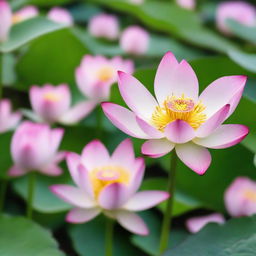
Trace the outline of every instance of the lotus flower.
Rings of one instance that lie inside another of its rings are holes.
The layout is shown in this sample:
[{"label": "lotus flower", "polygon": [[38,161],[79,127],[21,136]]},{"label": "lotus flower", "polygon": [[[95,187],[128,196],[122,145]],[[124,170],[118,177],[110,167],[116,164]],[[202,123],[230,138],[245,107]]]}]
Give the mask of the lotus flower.
[{"label": "lotus flower", "polygon": [[9,33],[12,23],[12,12],[10,7],[7,1],[3,0],[0,0],[0,36],[0,43],[5,41],[8,39]]},{"label": "lotus flower", "polygon": [[39,13],[38,9],[34,6],[27,6],[19,10],[12,15],[12,23],[15,24],[17,23],[22,22],[31,18],[35,17],[39,15]]},{"label": "lotus flower", "polygon": [[256,214],[256,182],[246,177],[237,177],[232,183],[226,190],[224,195],[224,199],[226,208],[230,215],[234,217],[249,216]]},{"label": "lotus flower", "polygon": [[66,157],[64,152],[57,152],[59,146],[63,136],[64,130],[59,128],[55,129],[51,129],[48,125],[44,124],[40,124],[34,123],[28,121],[24,121],[18,128],[15,132],[12,139],[11,144],[11,152],[13,160],[15,164],[9,171],[9,176],[20,176],[25,174],[31,171],[37,171],[47,175],[54,176],[59,175],[63,172],[57,164]]},{"label": "lotus flower", "polygon": [[176,2],[180,7],[191,10],[195,9],[196,1],[197,0],[176,0]]},{"label": "lotus flower", "polygon": [[209,223],[215,223],[224,224],[225,222],[225,220],[222,214],[216,213],[212,213],[214,214],[206,215],[208,216],[193,217],[187,220],[186,222],[186,226],[188,230],[192,233],[196,233],[202,229],[205,226]]},{"label": "lotus flower", "polygon": [[65,9],[60,7],[53,7],[48,13],[47,17],[51,20],[57,23],[69,25],[69,26],[73,25],[73,18],[69,12]]},{"label": "lotus flower", "polygon": [[256,11],[254,7],[248,3],[240,1],[232,1],[228,2],[224,2],[219,4],[217,8],[216,16],[216,20],[217,26],[219,30],[226,34],[230,34],[232,33],[229,28],[226,24],[226,21],[229,19],[235,20],[237,22],[247,26],[255,26],[256,24]]},{"label": "lotus flower", "polygon": [[142,28],[138,26],[130,26],[124,30],[121,36],[120,43],[121,47],[125,52],[136,55],[140,55],[145,53],[148,49],[149,45],[149,35],[147,31]]},{"label": "lotus flower", "polygon": [[94,218],[102,212],[108,217],[116,219],[123,227],[132,232],[141,235],[148,235],[148,230],[142,219],[134,212],[148,209],[163,201],[169,197],[168,193],[160,191],[148,191],[136,192],[138,189],[143,178],[145,167],[143,158],[135,158],[131,141],[127,138],[119,145],[111,156],[103,144],[99,141],[95,140],[90,143],[84,148],[81,156],[74,153],[70,153],[67,158],[68,167],[73,180],[76,186],[64,185],[57,185],[51,186],[51,191],[62,199],[75,207],[67,214],[66,221],[73,223],[81,223],[86,222]]},{"label": "lotus flower", "polygon": [[8,99],[3,99],[1,100],[0,101],[0,133],[3,133],[13,129],[17,126],[21,119],[21,113],[19,112],[12,112],[12,108],[11,103]]},{"label": "lotus flower", "polygon": [[117,16],[106,14],[100,14],[91,18],[91,19],[89,22],[88,27],[90,34],[94,36],[94,37],[105,38],[109,40],[114,40],[118,38],[119,32],[119,23],[117,18],[115,17]]},{"label": "lotus flower", "polygon": [[111,59],[108,59],[102,56],[97,56],[85,55],[80,65],[76,70],[76,80],[79,88],[82,93],[88,98],[97,102],[101,102],[108,99],[110,93],[111,85],[117,81],[117,71],[122,70],[126,72],[131,74],[133,71],[133,62],[130,60],[124,60],[120,57],[115,57]]},{"label": "lotus flower", "polygon": [[178,157],[189,167],[197,173],[201,175],[205,173],[211,162],[211,156],[207,148],[212,148],[217,149],[230,147],[240,142],[248,133],[248,127],[236,124],[222,124],[234,111],[241,97],[246,81],[246,77],[242,76],[228,76],[217,79],[206,88],[198,98],[198,80],[191,66],[184,60],[179,63],[170,51],[163,58],[159,66],[156,74],[154,87],[156,100],[151,94],[139,81],[132,76],[123,72],[119,72],[119,90],[124,100],[131,111],[121,106],[107,102],[102,104],[103,110],[111,122],[121,130],[131,136],[143,139],[150,139],[143,144],[142,149],[143,154],[153,157],[160,157],[170,152],[175,148]]},{"label": "lotus flower", "polygon": [[72,107],[70,107],[71,103],[71,96],[70,91],[68,85],[63,84],[56,86],[47,84],[42,87],[32,86],[29,93],[32,107],[37,116],[43,121],[51,124],[56,122],[66,124],[71,124],[75,123],[79,121],[92,111],[95,106],[95,102],[89,101],[84,101],[79,103]]}]

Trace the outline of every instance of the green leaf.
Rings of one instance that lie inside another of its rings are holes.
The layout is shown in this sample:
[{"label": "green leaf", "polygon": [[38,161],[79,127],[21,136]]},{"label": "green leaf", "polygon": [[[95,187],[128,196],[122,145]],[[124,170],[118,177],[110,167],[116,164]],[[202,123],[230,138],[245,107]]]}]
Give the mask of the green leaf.
[{"label": "green leaf", "polygon": [[49,6],[61,5],[66,4],[72,1],[70,0],[24,0],[26,1],[26,5],[31,5],[44,6],[48,7]]},{"label": "green leaf", "polygon": [[[198,208],[202,206],[202,203],[197,200],[190,195],[182,192],[183,191],[176,190],[174,194],[173,216],[178,216],[187,212]],[[165,191],[167,187],[167,183],[168,181],[167,177],[165,178],[153,178],[145,179],[142,184],[141,189],[142,190],[161,190]],[[163,212],[164,212],[166,208],[166,201],[156,206]]]},{"label": "green leaf", "polygon": [[17,65],[17,72],[20,79],[20,83],[17,87],[20,89],[27,90],[31,85],[36,84],[52,83],[53,84],[67,83],[71,85],[75,84],[74,78],[75,68],[79,65],[82,57],[89,52],[82,43],[73,35],[69,29],[55,32],[45,36],[33,42],[27,51],[20,59]]},{"label": "green leaf", "polygon": [[[132,243],[145,252],[149,255],[153,256],[158,255],[159,243],[160,234],[161,228],[161,222],[154,213],[150,211],[146,211],[141,214],[144,220],[147,224],[150,231],[149,235],[144,237],[136,235],[132,235]],[[179,244],[183,241],[184,241],[188,234],[186,231],[179,229],[173,229],[170,234],[169,243],[169,247],[167,248],[173,248]]]},{"label": "green leaf", "polygon": [[56,242],[48,231],[44,229],[37,224],[33,222],[22,217],[15,217],[5,216],[1,215],[0,218],[0,227],[1,225],[0,234],[0,255],[5,256],[23,255],[30,256],[43,256],[47,255],[52,256],[65,256],[59,249],[58,251],[58,246]]},{"label": "green leaf", "polygon": [[230,49],[236,47],[233,43],[226,39],[213,32],[202,26],[199,17],[196,13],[181,8],[174,4],[167,1],[145,1],[145,3],[141,5],[134,5],[125,0],[90,0],[91,2],[103,4],[113,9],[134,15],[135,16],[147,25],[156,30],[169,33],[171,36],[175,35],[176,37],[181,39],[192,44],[209,49],[221,52],[226,52]]},{"label": "green leaf", "polygon": [[236,50],[230,50],[228,53],[229,57],[235,62],[242,67],[252,72],[256,73],[256,54],[251,54]]},{"label": "green leaf", "polygon": [[240,23],[235,21],[236,20],[227,20],[227,25],[232,32],[232,33],[241,38],[250,42],[254,44],[256,44],[256,27],[254,26],[246,26]]},{"label": "green leaf", "polygon": [[36,17],[17,24],[12,27],[10,35],[8,40],[0,45],[0,52],[10,52],[15,50],[27,43],[41,36],[52,32],[58,30],[63,29],[65,26],[62,24],[58,24],[51,21],[46,18],[42,17]]},{"label": "green leaf", "polygon": [[256,249],[256,237],[255,233],[256,225],[256,218],[254,215],[253,217],[249,217],[237,219],[232,219],[223,225],[213,224],[209,224],[198,233],[189,237],[181,244],[165,253],[164,256],[231,256],[254,256]]},{"label": "green leaf", "polygon": [[[101,216],[87,223],[80,225],[76,225],[70,226],[69,230],[69,234],[73,243],[75,249],[80,256],[97,255],[104,255],[105,244],[105,217]],[[123,255],[121,256],[141,255],[139,251],[128,243],[127,233],[123,232],[120,227],[119,228],[117,223],[114,228],[115,228],[114,241],[114,251],[113,255],[118,256]]]}]

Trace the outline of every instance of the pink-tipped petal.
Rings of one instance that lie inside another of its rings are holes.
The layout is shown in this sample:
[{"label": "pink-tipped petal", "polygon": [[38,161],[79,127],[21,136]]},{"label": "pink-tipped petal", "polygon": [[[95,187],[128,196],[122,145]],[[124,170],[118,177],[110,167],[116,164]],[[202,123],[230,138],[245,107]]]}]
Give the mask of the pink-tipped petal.
[{"label": "pink-tipped petal", "polygon": [[154,89],[156,97],[160,105],[162,103],[171,92],[171,87],[170,82],[172,78],[174,70],[175,70],[178,65],[179,64],[174,55],[172,52],[167,52],[162,59],[158,67],[155,78],[154,85]]},{"label": "pink-tipped petal", "polygon": [[169,194],[167,192],[159,191],[143,191],[135,194],[123,207],[125,209],[131,211],[139,211],[146,210],[155,206],[165,200],[169,198]]},{"label": "pink-tipped petal", "polygon": [[81,190],[85,191],[86,194],[92,199],[94,199],[94,193],[92,185],[89,174],[88,170],[81,164],[79,164],[78,167],[78,176],[79,182],[78,186],[79,186]]},{"label": "pink-tipped petal", "polygon": [[120,183],[113,183],[107,186],[100,192],[98,200],[100,205],[105,209],[111,210],[120,208],[125,202],[127,199],[128,194],[128,190],[126,186]]},{"label": "pink-tipped petal", "polygon": [[137,116],[136,115],[136,120],[141,129],[152,138],[157,139],[163,138],[164,137],[164,133],[161,132],[151,125],[142,119]]},{"label": "pink-tipped petal", "polygon": [[57,23],[69,25],[69,26],[73,25],[73,19],[71,15],[66,9],[59,7],[53,7],[49,12],[47,16],[49,19]]},{"label": "pink-tipped petal", "polygon": [[109,163],[110,159],[110,157],[107,148],[98,140],[93,140],[85,146],[82,152],[82,162],[87,169],[90,170],[100,166],[103,166]]},{"label": "pink-tipped petal", "polygon": [[93,109],[95,108],[97,103],[94,101],[84,101],[86,102],[81,102],[69,109],[64,115],[60,117],[59,122],[63,123],[64,124],[73,124],[78,122],[89,114],[90,114]]},{"label": "pink-tipped petal", "polygon": [[51,131],[51,146],[50,150],[53,150],[51,151],[55,152],[57,151],[59,147],[64,134],[64,129],[60,128],[56,128]]},{"label": "pink-tipped petal", "polygon": [[120,225],[129,231],[136,234],[140,235],[145,236],[149,234],[149,231],[147,227],[142,218],[137,215],[137,214],[127,211],[126,211],[121,210],[116,213],[117,222],[118,221]]},{"label": "pink-tipped petal", "polygon": [[14,177],[16,177],[24,175],[27,173],[25,170],[15,165],[11,167],[8,171],[8,175]]},{"label": "pink-tipped petal", "polygon": [[237,144],[243,140],[247,135],[249,131],[248,127],[244,126],[245,125],[233,124],[225,124],[223,125],[222,125],[218,128],[211,134],[207,137],[203,138],[198,138],[194,139],[195,143],[204,147],[217,149],[226,148],[233,146]]},{"label": "pink-tipped petal", "polygon": [[168,153],[172,151],[175,145],[175,144],[171,142],[166,139],[154,139],[146,141],[142,146],[142,150],[141,148],[143,154],[153,158],[157,158],[167,154]]},{"label": "pink-tipped petal", "polygon": [[167,126],[165,129],[165,134],[166,136],[171,142],[176,143],[185,143],[191,140],[195,137],[195,133],[193,128],[186,122],[182,120],[176,120],[167,125]]},{"label": "pink-tipped petal", "polygon": [[86,208],[90,208],[95,206],[96,205],[94,201],[92,201],[84,192],[79,189],[75,187],[68,185],[54,185],[50,187],[51,191],[64,201],[69,203],[77,207]]},{"label": "pink-tipped petal", "polygon": [[85,209],[79,208],[75,208],[68,212],[67,216],[66,217],[66,221],[72,223],[82,223],[87,222],[91,220],[100,214],[100,209],[95,207],[96,208]]},{"label": "pink-tipped petal", "polygon": [[208,216],[193,217],[187,220],[186,222],[186,226],[188,230],[192,233],[196,233],[202,229],[203,227],[209,223],[215,223],[224,224],[225,222],[224,216],[222,214],[216,213],[212,213],[214,214],[206,215]]},{"label": "pink-tipped petal", "polygon": [[131,139],[126,139],[120,143],[113,153],[111,157],[111,162],[116,163],[122,166],[125,166],[130,169],[133,165],[135,161],[135,158],[134,151]]},{"label": "pink-tipped petal", "polygon": [[46,175],[51,176],[58,176],[62,174],[63,172],[62,168],[54,164],[50,164],[52,165],[49,165],[46,167],[40,169],[39,172],[40,172]]},{"label": "pink-tipped petal", "polygon": [[210,165],[211,161],[211,156],[209,152],[206,148],[199,146],[191,142],[184,144],[178,144],[175,146],[176,152],[180,160],[186,165],[198,174],[203,175],[206,171]]},{"label": "pink-tipped petal", "polygon": [[[119,71],[118,74],[118,83],[120,92],[124,100],[130,109],[136,113],[139,117],[144,118],[146,119],[151,118],[152,114],[155,109],[156,106],[158,105],[155,99],[147,89],[135,78],[129,74]],[[143,94],[143,101],[141,98]]]},{"label": "pink-tipped petal", "polygon": [[10,7],[7,1],[3,0],[1,0],[0,3],[0,38],[0,42],[3,42],[7,40],[9,35],[9,33],[12,23],[12,12]]},{"label": "pink-tipped petal", "polygon": [[196,130],[196,136],[199,137],[206,137],[216,130],[224,121],[226,118],[228,114],[230,109],[230,105],[228,104],[227,104],[214,114],[202,125]]},{"label": "pink-tipped petal", "polygon": [[72,178],[75,183],[79,186],[80,182],[80,179],[78,171],[78,167],[81,162],[81,156],[75,153],[71,152],[67,154],[67,158],[66,159],[68,168]]},{"label": "pink-tipped petal", "polygon": [[148,135],[144,133],[137,123],[135,114],[129,110],[123,107],[116,104],[105,102],[107,103],[102,103],[102,107],[105,114],[112,123],[122,131],[127,134],[135,138],[148,139],[149,137]]},{"label": "pink-tipped petal", "polygon": [[[247,78],[244,76],[226,76],[218,79],[211,83],[202,93],[199,98],[206,107],[206,108],[204,112],[206,114],[208,118],[210,117],[224,106],[224,105],[232,103],[232,100],[237,94],[238,93],[242,91],[245,85]],[[231,109],[233,109],[232,106],[231,104]],[[237,106],[237,102],[235,102],[236,104]]]}]

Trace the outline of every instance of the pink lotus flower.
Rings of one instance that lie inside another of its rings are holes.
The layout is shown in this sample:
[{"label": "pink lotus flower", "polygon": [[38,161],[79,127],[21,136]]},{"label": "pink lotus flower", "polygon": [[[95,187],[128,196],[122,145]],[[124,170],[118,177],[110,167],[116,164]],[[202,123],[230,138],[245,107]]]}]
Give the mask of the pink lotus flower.
[{"label": "pink lotus flower", "polygon": [[72,107],[70,107],[71,103],[71,96],[70,91],[68,85],[64,84],[57,86],[47,84],[42,87],[32,86],[29,93],[32,107],[37,116],[44,122],[51,123],[59,122],[65,124],[71,124],[75,123],[79,121],[83,118],[90,113],[95,106],[95,102],[89,101],[84,101],[79,103]]},{"label": "pink lotus flower", "polygon": [[51,20],[57,23],[64,24],[71,26],[73,25],[73,18],[69,12],[65,9],[60,7],[53,7],[48,13],[47,17]]},{"label": "pink lotus flower", "polygon": [[256,213],[256,182],[246,177],[237,177],[227,189],[225,192],[224,197],[225,205],[227,210],[231,216],[235,217],[246,216],[250,216]]},{"label": "pink lotus flower", "polygon": [[149,35],[147,31],[142,28],[138,26],[130,26],[124,30],[121,36],[120,43],[121,47],[125,52],[136,55],[140,55],[145,53],[148,49],[149,45]]},{"label": "pink lotus flower", "polygon": [[119,32],[119,24],[118,20],[115,16],[106,14],[100,14],[91,18],[91,19],[89,22],[88,27],[90,34],[94,36],[95,37],[105,38],[110,40],[114,40],[118,38]]},{"label": "pink lotus flower", "polygon": [[169,197],[168,193],[161,191],[148,191],[136,192],[138,189],[143,178],[145,167],[143,158],[135,158],[131,141],[128,139],[122,142],[116,149],[111,157],[104,145],[99,141],[95,140],[90,143],[84,148],[81,156],[74,153],[70,153],[67,158],[68,167],[73,180],[77,187],[66,185],[57,185],[51,186],[51,191],[61,198],[75,207],[75,208],[68,213],[66,220],[72,223],[81,223],[86,222],[94,218],[102,212],[108,217],[116,219],[123,227],[132,232],[141,235],[147,235],[148,231],[147,227],[141,218],[134,212],[148,209],[165,200]]},{"label": "pink lotus flower", "polygon": [[17,126],[21,119],[21,113],[17,112],[12,112],[12,108],[10,100],[6,99],[2,99],[1,101],[0,99],[0,133],[3,133],[13,129]]},{"label": "pink lotus flower", "polygon": [[188,230],[192,233],[196,233],[202,229],[205,226],[210,223],[215,223],[224,224],[225,222],[225,220],[222,214],[216,213],[212,213],[214,214],[206,215],[207,216],[193,217],[191,218],[186,221],[186,226]]},{"label": "pink lotus flower", "polygon": [[109,98],[110,91],[111,85],[117,81],[117,70],[122,70],[128,73],[132,74],[134,69],[132,60],[124,60],[120,57],[115,57],[111,59],[108,59],[102,56],[97,56],[85,55],[80,65],[76,70],[76,80],[79,88],[82,93],[90,99],[95,101],[100,102]]},{"label": "pink lotus flower", "polygon": [[5,41],[8,39],[9,33],[12,23],[12,12],[10,7],[7,1],[3,0],[0,0],[0,36],[0,43]]},{"label": "pink lotus flower", "polygon": [[11,144],[11,152],[15,165],[9,170],[8,174],[11,176],[20,176],[25,174],[31,171],[38,171],[44,174],[52,176],[56,176],[61,174],[62,172],[61,168],[57,164],[66,157],[64,152],[57,152],[59,146],[63,136],[64,130],[59,128],[51,130],[49,126],[45,124],[40,124],[24,121],[18,128],[15,132],[12,139]]},{"label": "pink lotus flower", "polygon": [[191,10],[195,9],[196,1],[194,0],[176,0],[176,2],[180,7]]},{"label": "pink lotus flower", "polygon": [[106,115],[114,125],[127,134],[134,137],[149,140],[143,144],[142,149],[143,154],[153,157],[160,157],[170,152],[175,148],[178,157],[190,168],[200,175],[204,174],[211,162],[211,156],[209,152],[206,148],[212,148],[217,149],[230,147],[238,143],[245,138],[248,133],[248,127],[236,124],[222,124],[234,111],[242,95],[246,80],[246,76],[228,76],[217,79],[206,88],[198,98],[198,80],[191,66],[184,60],[179,63],[170,51],[163,58],[156,73],[154,89],[156,96],[156,100],[151,94],[137,79],[130,75],[123,72],[119,72],[119,89],[122,96],[127,105],[132,111],[118,105],[106,102],[102,104],[103,109]]},{"label": "pink lotus flower", "polygon": [[38,9],[34,6],[27,6],[19,10],[12,15],[12,23],[15,24],[17,23],[22,22],[31,18],[35,17],[39,15],[39,13]]},{"label": "pink lotus flower", "polygon": [[254,6],[253,6],[248,3],[240,1],[241,2],[231,1],[229,2],[224,2],[219,4],[217,10],[216,14],[216,18],[217,26],[219,30],[226,34],[231,34],[231,32],[226,23],[227,20],[230,19],[237,21],[237,22],[247,26],[255,26],[256,24],[256,12]]}]

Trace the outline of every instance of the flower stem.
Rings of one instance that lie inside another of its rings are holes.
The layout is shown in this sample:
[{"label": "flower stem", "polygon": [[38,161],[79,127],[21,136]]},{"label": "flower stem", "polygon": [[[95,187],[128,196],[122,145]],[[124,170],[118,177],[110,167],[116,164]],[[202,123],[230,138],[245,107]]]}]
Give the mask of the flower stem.
[{"label": "flower stem", "polygon": [[97,126],[96,137],[99,139],[101,139],[102,131],[102,120],[103,122],[102,117],[103,117],[102,114],[102,110],[100,106],[98,106],[97,109],[97,113],[96,128]]},{"label": "flower stem", "polygon": [[27,197],[28,195],[27,202],[27,217],[28,219],[32,219],[33,205],[34,194],[35,190],[36,174],[35,172],[31,172],[29,175],[28,180],[28,187],[27,194],[28,192]]},{"label": "flower stem", "polygon": [[0,213],[2,213],[4,208],[5,198],[8,185],[8,180],[6,179],[2,179],[1,181],[0,196]]},{"label": "flower stem", "polygon": [[166,208],[162,225],[161,235],[160,238],[159,255],[160,255],[167,249],[168,245],[169,236],[171,228],[172,215],[173,205],[174,196],[175,180],[177,165],[177,156],[174,150],[171,155],[171,159],[169,176],[168,181],[168,186],[167,190],[170,195],[170,197],[167,202]]},{"label": "flower stem", "polygon": [[113,256],[113,243],[114,227],[114,220],[110,218],[106,218],[106,225],[105,242],[105,256]]}]

